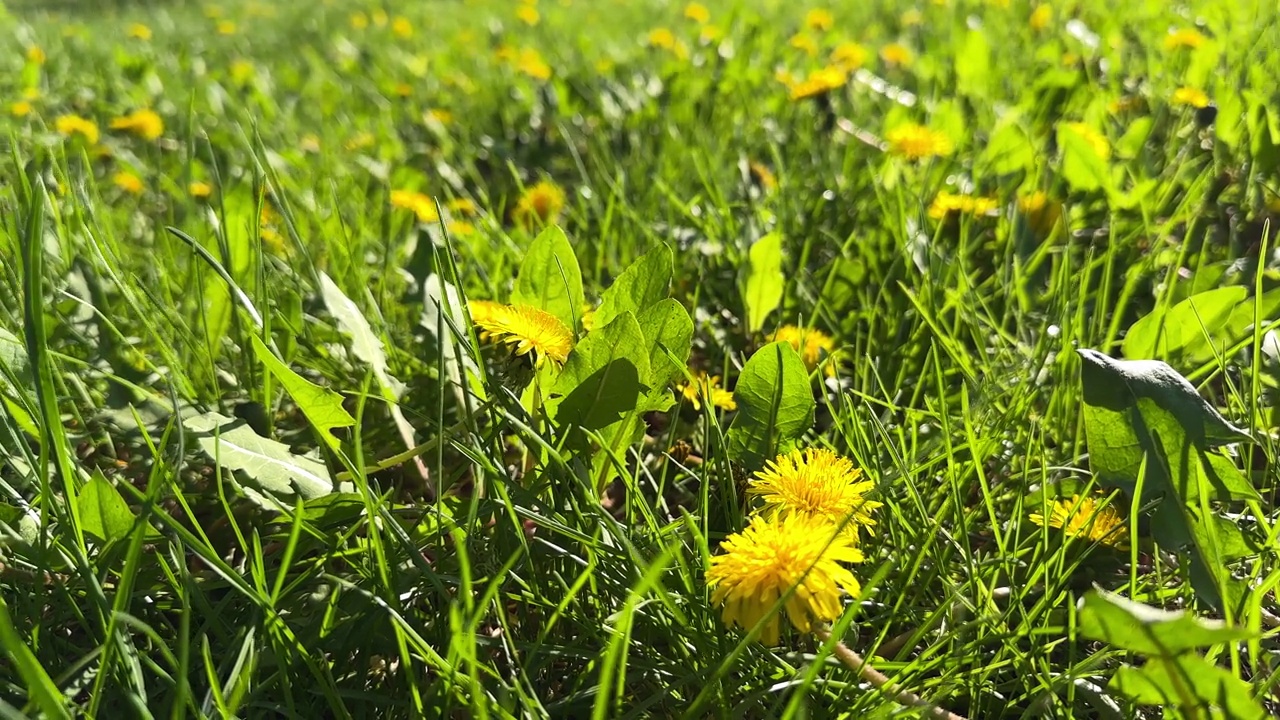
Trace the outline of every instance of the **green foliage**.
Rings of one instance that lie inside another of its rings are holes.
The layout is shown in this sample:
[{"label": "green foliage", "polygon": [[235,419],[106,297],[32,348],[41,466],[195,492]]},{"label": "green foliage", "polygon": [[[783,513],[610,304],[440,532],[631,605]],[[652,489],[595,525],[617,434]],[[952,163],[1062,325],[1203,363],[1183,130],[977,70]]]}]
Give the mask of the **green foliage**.
[{"label": "green foliage", "polygon": [[512,304],[524,304],[543,310],[558,318],[570,329],[578,328],[584,302],[581,272],[577,258],[563,230],[556,225],[542,231],[526,250],[521,262],[511,300]]},{"label": "green foliage", "polygon": [[1124,355],[1131,359],[1161,358],[1193,368],[1212,361],[1253,335],[1256,319],[1274,318],[1280,310],[1280,290],[1272,290],[1255,299],[1243,286],[1227,286],[1197,293],[1167,308],[1159,307],[1136,322],[1126,334],[1123,346]]},{"label": "green foliage", "polygon": [[618,277],[601,295],[601,303],[594,316],[596,325],[605,326],[621,313],[630,312],[637,315],[668,297],[674,270],[672,250],[665,245],[658,245],[646,253],[623,271]]},{"label": "green foliage", "polygon": [[774,232],[766,235],[753,243],[749,251],[749,258],[745,270],[745,279],[743,285],[743,295],[747,319],[746,328],[751,332],[757,332],[763,327],[767,317],[782,303],[785,281],[782,266],[783,256],[782,252],[783,240],[781,234]]},{"label": "green foliage", "polygon": [[[99,473],[94,475],[82,489],[78,499],[81,520],[85,532],[102,542],[110,542],[127,536],[133,528],[135,516],[114,486]],[[160,534],[147,524],[147,534],[152,540]]]},{"label": "green foliage", "polygon": [[789,451],[795,443],[813,424],[815,405],[807,371],[802,360],[789,343],[779,341],[766,345],[755,352],[743,368],[733,394],[739,408],[727,433],[728,451],[732,459],[747,469],[757,469],[778,454]]},{"label": "green foliage", "polygon": [[341,395],[328,388],[321,387],[304,379],[277,358],[258,336],[252,335],[251,340],[253,350],[265,367],[281,384],[330,448],[337,449],[340,441],[331,433],[334,428],[350,427],[355,424],[355,419],[343,408]]}]

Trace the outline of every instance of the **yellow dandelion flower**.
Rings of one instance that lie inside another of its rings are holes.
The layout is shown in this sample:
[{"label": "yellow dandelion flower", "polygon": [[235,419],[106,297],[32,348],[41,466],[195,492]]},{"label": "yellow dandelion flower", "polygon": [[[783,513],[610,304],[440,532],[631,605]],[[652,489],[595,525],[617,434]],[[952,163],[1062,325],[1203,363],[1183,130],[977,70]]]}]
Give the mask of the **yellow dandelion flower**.
[{"label": "yellow dandelion flower", "polygon": [[537,50],[530,48],[521,50],[515,62],[517,69],[524,74],[537,80],[546,81],[551,77],[552,69],[545,61]]},{"label": "yellow dandelion flower", "polygon": [[1194,108],[1203,108],[1210,104],[1210,100],[1206,93],[1200,89],[1188,87],[1180,87],[1173,93],[1172,100],[1174,104],[1190,106]]},{"label": "yellow dandelion flower", "polygon": [[477,214],[478,208],[473,200],[466,198],[454,198],[447,202],[446,207],[450,213],[466,216],[473,216]]},{"label": "yellow dandelion flower", "polygon": [[1050,199],[1047,193],[1039,191],[1017,199],[1017,208],[1031,229],[1038,235],[1048,235],[1060,219],[1063,212],[1063,207],[1061,203]]},{"label": "yellow dandelion flower", "polygon": [[191,196],[197,199],[205,199],[211,196],[213,191],[212,185],[206,182],[200,181],[192,181],[188,186],[188,191]]},{"label": "yellow dandelion flower", "polygon": [[229,71],[232,82],[238,86],[244,86],[250,83],[256,75],[256,66],[250,61],[239,57],[230,64]]},{"label": "yellow dandelion flower", "polygon": [[413,34],[413,27],[410,21],[406,18],[402,16],[398,16],[392,22],[391,27],[393,34],[402,39],[410,38]]},{"label": "yellow dandelion flower", "polygon": [[26,59],[30,62],[37,65],[42,65],[47,61],[47,56],[43,49],[38,46],[30,46],[26,52]]},{"label": "yellow dandelion flower", "polygon": [[540,20],[540,15],[537,8],[530,5],[520,5],[516,11],[516,15],[519,20],[529,26],[536,26]]},{"label": "yellow dandelion flower", "polygon": [[650,47],[671,50],[675,48],[678,39],[670,29],[663,27],[651,29],[646,38],[646,44]]},{"label": "yellow dandelion flower", "polygon": [[706,6],[696,2],[690,2],[684,9],[684,17],[699,24],[706,24],[710,19],[710,12]]},{"label": "yellow dandelion flower", "polygon": [[112,120],[109,127],[114,130],[120,130],[134,134],[146,140],[154,140],[160,137],[164,131],[164,122],[160,115],[151,109],[140,109],[121,117]]},{"label": "yellow dandelion flower", "polygon": [[831,65],[849,73],[861,68],[869,57],[868,51],[859,44],[851,42],[844,42],[836,46],[830,55]]},{"label": "yellow dandelion flower", "polygon": [[356,12],[351,14],[349,21],[350,26],[354,29],[359,30],[363,30],[369,26],[369,18],[364,12]]},{"label": "yellow dandelion flower", "polygon": [[701,410],[703,402],[709,400],[710,404],[714,407],[730,411],[736,410],[737,406],[733,394],[720,386],[721,379],[719,375],[709,376],[704,370],[698,370],[693,373],[694,381],[677,384],[677,389],[695,411]]},{"label": "yellow dandelion flower", "polygon": [[931,219],[942,220],[958,215],[964,215],[983,216],[993,214],[998,210],[998,201],[992,198],[962,194],[954,194],[945,191],[937,193],[928,210],[928,215]]},{"label": "yellow dandelion flower", "polygon": [[1082,538],[1101,543],[1120,549],[1126,548],[1128,544],[1128,536],[1124,519],[1113,505],[1100,506],[1099,498],[1074,496],[1069,499],[1060,499],[1051,503],[1049,518],[1037,513],[1030,514],[1030,520],[1037,525],[1059,528],[1071,539]]},{"label": "yellow dandelion flower", "polygon": [[135,23],[130,25],[127,31],[128,37],[135,39],[146,41],[152,39],[152,31],[147,25],[140,23]]},{"label": "yellow dandelion flower", "polygon": [[552,224],[557,220],[565,205],[565,192],[560,186],[549,180],[542,180],[523,191],[511,216],[516,224],[529,229]]},{"label": "yellow dandelion flower", "polygon": [[1052,20],[1052,8],[1048,3],[1044,3],[1037,6],[1030,16],[1028,22],[1029,26],[1037,32],[1042,31],[1048,27]]},{"label": "yellow dandelion flower", "polygon": [[69,114],[58,117],[55,122],[55,128],[61,134],[67,137],[79,136],[90,145],[96,145],[100,136],[97,124],[91,120]]},{"label": "yellow dandelion flower", "polygon": [[905,27],[913,27],[923,24],[923,13],[918,9],[914,8],[904,12],[900,18],[900,23]]},{"label": "yellow dandelion flower", "polygon": [[1194,49],[1203,46],[1209,39],[1195,28],[1181,28],[1173,31],[1166,35],[1163,41],[1164,48],[1169,51],[1184,49]]},{"label": "yellow dandelion flower", "polygon": [[430,108],[424,115],[424,120],[429,123],[437,123],[442,126],[446,126],[453,123],[454,117],[451,111],[441,108]]},{"label": "yellow dandelion flower", "polygon": [[476,230],[476,226],[471,222],[463,220],[454,220],[449,222],[447,227],[449,232],[452,236],[469,236],[475,234]]},{"label": "yellow dandelion flower", "polygon": [[584,331],[589,332],[595,328],[595,320],[596,308],[592,307],[589,303],[585,303],[582,308],[580,321]]},{"label": "yellow dandelion flower", "polygon": [[126,171],[120,171],[113,174],[111,180],[114,185],[129,194],[138,195],[142,193],[144,189],[144,183],[136,174]]},{"label": "yellow dandelion flower", "polygon": [[224,20],[217,23],[216,28],[217,33],[225,36],[234,35],[237,31],[237,26],[235,22],[228,20]]},{"label": "yellow dandelion flower", "polygon": [[816,40],[810,35],[801,31],[792,36],[789,41],[790,47],[800,51],[811,57],[816,55],[819,50],[819,46]]},{"label": "yellow dandelion flower", "polygon": [[833,622],[842,612],[841,593],[857,596],[861,591],[860,585],[844,563],[862,562],[863,556],[846,533],[840,533],[834,525],[823,519],[797,515],[776,518],[756,515],[744,530],[725,539],[720,546],[724,552],[712,558],[706,576],[713,604],[722,606],[722,619],[726,626],[750,629],[762,623],[761,641],[767,645],[776,645],[780,636],[780,620],[774,609],[781,599],[790,623],[801,632],[810,632],[816,623]]},{"label": "yellow dandelion flower", "polygon": [[920,159],[950,155],[954,149],[950,140],[943,134],[917,124],[904,124],[896,127],[888,132],[886,136],[889,151],[893,154],[910,159]]},{"label": "yellow dandelion flower", "polygon": [[390,204],[394,207],[413,211],[421,223],[432,223],[437,222],[439,218],[435,203],[429,196],[419,192],[408,190],[392,190],[390,194]]},{"label": "yellow dandelion flower", "polygon": [[897,43],[892,43],[883,47],[880,52],[880,59],[889,66],[908,67],[913,63],[914,56],[911,50],[903,44]]},{"label": "yellow dandelion flower", "polygon": [[10,105],[10,114],[15,117],[24,117],[28,115],[34,110],[31,102],[24,100],[21,101],[16,101]]},{"label": "yellow dandelion flower", "polygon": [[724,35],[724,30],[719,26],[711,24],[706,24],[701,27],[699,34],[699,41],[704,44],[708,44],[720,40]]},{"label": "yellow dandelion flower", "polygon": [[765,193],[773,191],[777,186],[777,181],[775,175],[770,168],[762,163],[755,161],[748,162],[748,170],[752,181],[761,188]]},{"label": "yellow dandelion flower", "polygon": [[573,337],[571,331],[556,317],[540,309],[522,305],[502,305],[488,301],[471,301],[468,305],[474,323],[480,330],[481,338],[487,341],[515,346],[514,353],[518,356],[533,353],[536,365],[548,360],[558,364],[564,363],[573,347]]},{"label": "yellow dandelion flower", "polygon": [[357,133],[349,138],[344,145],[345,149],[351,151],[357,151],[366,149],[375,145],[376,139],[372,133],[365,131]]},{"label": "yellow dandelion flower", "polygon": [[[771,342],[785,341],[792,345],[800,355],[807,369],[812,372],[827,358],[838,360],[834,339],[820,330],[789,325],[781,327],[769,338]],[[836,361],[827,364],[827,374],[834,374]]]},{"label": "yellow dandelion flower", "polygon": [[1083,139],[1101,159],[1106,160],[1111,157],[1111,149],[1107,138],[1084,122],[1070,122],[1061,124],[1063,128]]},{"label": "yellow dandelion flower", "polygon": [[859,527],[867,527],[869,532],[876,523],[869,513],[883,504],[864,498],[875,487],[850,460],[824,448],[810,448],[781,455],[767,463],[764,469],[757,471],[748,486],[747,495],[763,499],[762,512],[768,514],[797,514],[826,519],[837,526],[842,526],[856,538]]},{"label": "yellow dandelion flower", "polygon": [[816,8],[808,11],[805,16],[804,21],[804,25],[808,28],[815,31],[822,32],[830,30],[834,25],[835,20],[833,14],[829,11],[825,9]]},{"label": "yellow dandelion flower", "polygon": [[790,99],[794,101],[825,95],[841,87],[846,83],[848,75],[844,70],[834,66],[830,66],[811,72],[805,80],[790,85],[789,90]]}]

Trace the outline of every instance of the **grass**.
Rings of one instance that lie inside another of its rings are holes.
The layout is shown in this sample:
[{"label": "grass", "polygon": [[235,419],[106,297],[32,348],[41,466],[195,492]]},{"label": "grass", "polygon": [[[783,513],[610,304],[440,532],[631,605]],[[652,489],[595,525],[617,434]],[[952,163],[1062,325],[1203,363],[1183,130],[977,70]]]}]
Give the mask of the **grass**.
[{"label": "grass", "polygon": [[[900,707],[833,657],[832,644],[795,631],[771,648],[722,623],[705,575],[721,541],[747,524],[746,466],[732,448],[735,412],[680,404],[645,414],[645,433],[615,458],[622,471],[602,492],[584,446],[480,351],[485,344],[454,312],[461,298],[507,301],[542,221],[521,223],[520,197],[543,180],[564,191],[564,211],[546,213],[568,236],[591,307],[634,260],[664,243],[675,257],[669,293],[694,321],[689,370],[707,370],[735,389],[749,358],[784,324],[817,328],[833,338],[840,370],[811,378],[816,413],[795,444],[835,449],[875,482],[876,533],[862,538],[861,596],[847,599],[832,632],[901,687],[967,717],[1155,717],[1162,713],[1109,680],[1137,655],[1081,633],[1078,601],[1094,585],[1152,605],[1226,619],[1255,633],[1207,656],[1274,712],[1276,603],[1274,353],[1270,352],[1280,137],[1273,79],[1280,70],[1280,26],[1267,2],[1055,3],[1041,28],[1021,2],[831,3],[834,23],[782,2],[716,3],[702,24],[677,4],[540,0],[532,26],[501,1],[389,5],[228,0],[221,3],[12,5],[4,16],[6,169],[0,195],[0,448],[0,641],[0,708],[6,716],[888,717]],[[1114,501],[1131,520],[1132,548],[1124,551],[1030,522],[1054,496],[1095,490],[1077,347],[1122,356],[1133,323],[1201,292],[1243,287],[1249,327],[1183,320],[1209,350],[1151,346],[1255,442],[1233,451],[1259,497],[1224,507],[1255,549],[1231,566],[1244,585],[1230,608],[1206,603],[1185,576],[1186,556],[1151,540],[1149,508],[1122,492]],[[807,78],[844,42],[866,50],[859,71],[820,97],[792,100],[780,73]],[[910,121],[942,133],[954,151],[917,161],[885,149],[882,140]],[[929,214],[942,191],[992,198],[990,212]],[[159,136],[109,125],[139,108],[159,113]],[[1174,102],[1179,87],[1204,91],[1218,114]],[[778,271],[753,247],[772,232],[782,237]],[[99,139],[58,127],[64,114],[95,121]],[[307,487],[299,466],[346,485]],[[746,291],[753,281],[780,295],[775,308]],[[1166,711],[1197,718],[1224,711],[1187,705]],[[216,431],[199,424],[212,411],[235,421]],[[392,190],[422,193],[418,206],[393,202]],[[891,42],[909,49],[909,61],[886,62]],[[413,461],[385,464],[420,442]]]}]

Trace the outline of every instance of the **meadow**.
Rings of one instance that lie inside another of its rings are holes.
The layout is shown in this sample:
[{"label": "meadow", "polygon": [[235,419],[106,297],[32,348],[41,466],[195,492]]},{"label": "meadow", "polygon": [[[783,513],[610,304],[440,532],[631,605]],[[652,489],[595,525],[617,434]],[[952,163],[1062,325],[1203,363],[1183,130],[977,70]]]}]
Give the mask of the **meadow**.
[{"label": "meadow", "polygon": [[0,713],[2,717],[1267,718],[1280,711],[1279,495],[1280,265],[1272,230],[1280,214],[1280,20],[1274,0],[1109,3],[1102,0],[874,0],[867,2],[540,0],[12,2],[2,5],[0,225]]}]

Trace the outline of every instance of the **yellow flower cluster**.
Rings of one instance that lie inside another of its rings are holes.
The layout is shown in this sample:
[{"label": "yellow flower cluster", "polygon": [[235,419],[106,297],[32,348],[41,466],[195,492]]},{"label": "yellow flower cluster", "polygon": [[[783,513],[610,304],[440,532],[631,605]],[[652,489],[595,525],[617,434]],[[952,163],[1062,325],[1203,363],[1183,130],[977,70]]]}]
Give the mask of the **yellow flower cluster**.
[{"label": "yellow flower cluster", "polygon": [[156,140],[164,133],[164,122],[158,113],[149,109],[141,109],[110,121],[110,129],[119,130],[132,133],[147,140]]},{"label": "yellow flower cluster", "polygon": [[695,411],[701,410],[703,402],[707,402],[714,407],[729,411],[737,410],[737,406],[732,392],[720,387],[721,377],[717,375],[709,376],[705,371],[699,370],[693,373],[694,377],[693,382],[678,384],[677,389]]},{"label": "yellow flower cluster", "polygon": [[799,100],[824,95],[835,89],[842,87],[847,81],[848,72],[834,65],[811,72],[805,80],[788,83],[791,100]]},{"label": "yellow flower cluster", "polygon": [[935,220],[942,220],[959,215],[985,216],[995,213],[998,208],[998,201],[994,198],[964,194],[954,194],[943,191],[934,198],[928,210],[928,216]]},{"label": "yellow flower cluster", "polygon": [[941,133],[920,125],[910,123],[897,126],[888,132],[886,136],[889,153],[913,160],[950,155],[954,148],[949,138]]},{"label": "yellow flower cluster", "polygon": [[1070,539],[1080,538],[1104,544],[1119,549],[1127,548],[1128,538],[1123,516],[1110,504],[1101,504],[1098,498],[1089,496],[1081,497],[1077,495],[1067,499],[1061,499],[1050,503],[1048,518],[1038,513],[1030,514],[1030,520],[1037,525],[1058,528]]},{"label": "yellow flower cluster", "polygon": [[770,342],[785,341],[792,345],[800,356],[809,372],[813,372],[825,361],[830,359],[825,368],[826,375],[833,376],[841,359],[834,338],[815,328],[803,328],[791,325],[783,325],[769,338]]},{"label": "yellow flower cluster", "polygon": [[528,229],[533,229],[552,224],[558,219],[565,205],[565,192],[560,186],[549,180],[543,180],[523,190],[512,213],[512,220],[518,225]]},{"label": "yellow flower cluster", "polygon": [[533,354],[537,365],[549,360],[558,365],[563,364],[572,350],[574,342],[572,333],[568,327],[556,317],[540,309],[524,305],[509,305],[491,301],[469,301],[468,306],[472,320],[478,329],[481,339],[490,342],[513,345],[515,356]]}]

